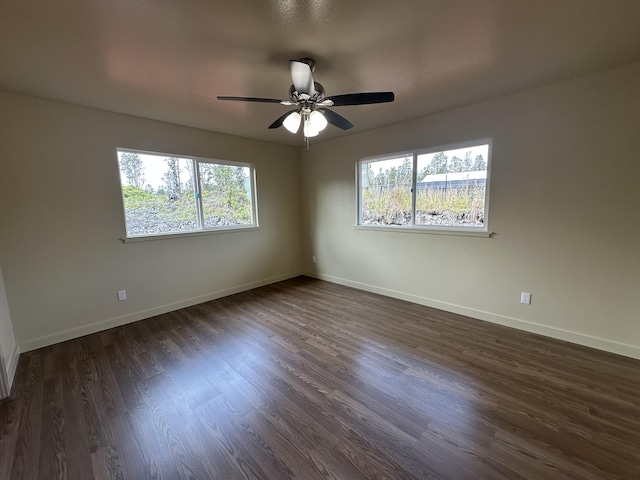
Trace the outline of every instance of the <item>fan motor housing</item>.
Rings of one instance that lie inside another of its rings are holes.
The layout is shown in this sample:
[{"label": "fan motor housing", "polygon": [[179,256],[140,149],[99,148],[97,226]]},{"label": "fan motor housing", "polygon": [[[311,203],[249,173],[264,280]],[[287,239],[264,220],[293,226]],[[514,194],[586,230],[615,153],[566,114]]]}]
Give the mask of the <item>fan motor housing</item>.
[{"label": "fan motor housing", "polygon": [[[312,97],[314,101],[319,102],[323,100],[325,96],[325,90],[323,86],[318,82],[314,82],[314,86],[315,92]],[[289,89],[289,97],[291,101],[296,102],[300,100],[298,92],[296,90],[294,85],[291,85]]]}]

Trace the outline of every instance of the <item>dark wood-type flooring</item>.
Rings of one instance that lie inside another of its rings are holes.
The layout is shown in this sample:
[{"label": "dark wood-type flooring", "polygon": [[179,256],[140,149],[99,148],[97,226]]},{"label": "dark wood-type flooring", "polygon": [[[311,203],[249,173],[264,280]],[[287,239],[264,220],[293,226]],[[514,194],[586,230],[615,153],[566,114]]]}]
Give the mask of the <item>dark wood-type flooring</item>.
[{"label": "dark wood-type flooring", "polygon": [[11,396],[0,402],[0,479],[275,479],[563,479],[640,479],[640,361],[613,355],[326,282],[301,277],[22,354]]}]

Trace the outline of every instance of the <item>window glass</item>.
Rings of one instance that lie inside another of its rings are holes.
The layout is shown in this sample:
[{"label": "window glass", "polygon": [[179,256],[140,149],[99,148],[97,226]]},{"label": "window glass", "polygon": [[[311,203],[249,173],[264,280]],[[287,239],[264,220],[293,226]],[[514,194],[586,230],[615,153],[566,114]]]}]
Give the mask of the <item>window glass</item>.
[{"label": "window glass", "polygon": [[360,160],[359,168],[359,225],[369,225],[466,229],[486,229],[486,221],[488,201],[488,178],[491,140],[482,142],[462,144],[443,148],[436,148],[389,157]]},{"label": "window glass", "polygon": [[389,159],[369,161],[361,163],[361,177],[362,181],[361,200],[362,205],[361,216],[361,223],[371,225],[404,225],[411,224],[412,212],[412,197],[411,192],[413,164],[412,158],[407,156]]},{"label": "window glass", "polygon": [[416,215],[415,224],[420,225],[440,225],[462,227],[482,227],[484,223],[487,170],[488,144],[427,154],[417,155]]},{"label": "window glass", "polygon": [[251,194],[250,168],[241,166],[225,165],[200,162],[199,166],[204,224],[205,228],[232,225],[244,225],[253,224]]},{"label": "window glass", "polygon": [[253,168],[250,164],[240,164],[127,150],[118,150],[118,161],[122,191],[127,237],[151,236],[256,225],[255,216]]}]

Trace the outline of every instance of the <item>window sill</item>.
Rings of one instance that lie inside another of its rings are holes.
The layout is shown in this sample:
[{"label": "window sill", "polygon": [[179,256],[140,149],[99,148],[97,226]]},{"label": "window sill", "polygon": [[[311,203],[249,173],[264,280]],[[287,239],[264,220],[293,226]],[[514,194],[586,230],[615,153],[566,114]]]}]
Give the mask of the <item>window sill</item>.
[{"label": "window sill", "polygon": [[119,238],[124,243],[129,243],[159,240],[207,235],[216,234],[224,234],[242,231],[249,231],[260,230],[259,226],[250,225],[252,226],[247,226],[227,227],[223,229],[216,229],[188,232],[184,232],[163,234],[143,236],[129,237]]},{"label": "window sill", "polygon": [[354,225],[354,229],[358,230],[377,231],[408,233],[419,234],[444,235],[455,236],[480,237],[488,238],[492,236],[494,232],[472,230],[459,228],[459,229],[451,227],[429,227],[407,226],[389,226],[367,225]]}]

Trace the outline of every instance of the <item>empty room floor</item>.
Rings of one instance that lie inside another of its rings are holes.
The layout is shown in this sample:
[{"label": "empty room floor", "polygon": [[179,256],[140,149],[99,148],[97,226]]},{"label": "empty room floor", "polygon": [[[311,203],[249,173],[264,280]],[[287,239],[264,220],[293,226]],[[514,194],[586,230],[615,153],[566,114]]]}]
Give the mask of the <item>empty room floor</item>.
[{"label": "empty room floor", "polygon": [[7,479],[303,479],[640,479],[640,361],[309,278],[300,277],[22,354],[10,398],[0,401],[0,479]]}]

